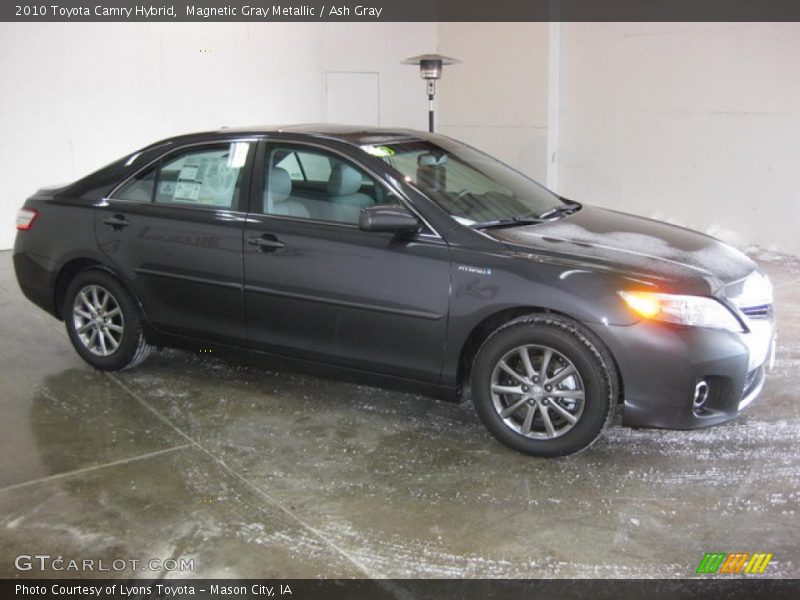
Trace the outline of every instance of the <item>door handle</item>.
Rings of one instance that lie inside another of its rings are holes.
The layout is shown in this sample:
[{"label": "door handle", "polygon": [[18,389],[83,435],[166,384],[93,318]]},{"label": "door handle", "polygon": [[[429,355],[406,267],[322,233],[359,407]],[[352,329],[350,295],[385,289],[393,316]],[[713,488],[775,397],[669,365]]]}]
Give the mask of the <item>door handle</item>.
[{"label": "door handle", "polygon": [[264,234],[259,237],[251,237],[246,239],[246,242],[256,247],[263,252],[272,252],[279,249],[285,248],[286,245],[271,234]]},{"label": "door handle", "polygon": [[132,225],[129,221],[127,221],[124,215],[116,214],[111,217],[104,220],[103,223],[109,226],[116,231],[118,231],[125,227]]}]

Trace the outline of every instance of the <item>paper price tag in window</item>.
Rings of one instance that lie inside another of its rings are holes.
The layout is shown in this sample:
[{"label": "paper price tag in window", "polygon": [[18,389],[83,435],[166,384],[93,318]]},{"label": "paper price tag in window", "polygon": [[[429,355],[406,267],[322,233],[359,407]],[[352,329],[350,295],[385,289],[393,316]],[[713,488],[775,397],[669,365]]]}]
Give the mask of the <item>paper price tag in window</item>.
[{"label": "paper price tag in window", "polygon": [[197,177],[198,170],[198,166],[184,166],[181,170],[178,176],[178,181],[195,181]]},{"label": "paper price tag in window", "polygon": [[174,196],[175,190],[175,186],[176,186],[175,182],[169,181],[164,181],[159,183],[159,187],[158,192],[161,195],[170,196]]},{"label": "paper price tag in window", "polygon": [[174,200],[185,200],[196,201],[199,195],[201,184],[194,182],[179,181],[175,187]]}]

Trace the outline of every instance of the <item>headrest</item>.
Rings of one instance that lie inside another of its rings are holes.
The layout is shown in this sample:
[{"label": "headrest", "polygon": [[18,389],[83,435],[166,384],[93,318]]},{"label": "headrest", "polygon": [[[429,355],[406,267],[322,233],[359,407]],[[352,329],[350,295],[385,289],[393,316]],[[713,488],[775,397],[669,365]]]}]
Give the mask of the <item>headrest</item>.
[{"label": "headrest", "polygon": [[360,173],[355,169],[341,162],[337,162],[333,167],[327,186],[327,193],[332,196],[352,195],[358,192],[362,185],[362,178]]},{"label": "headrest", "polygon": [[273,203],[278,203],[283,202],[288,199],[291,194],[292,188],[292,183],[290,175],[285,169],[278,167],[274,167],[270,170],[268,182],[268,194],[270,194]]}]

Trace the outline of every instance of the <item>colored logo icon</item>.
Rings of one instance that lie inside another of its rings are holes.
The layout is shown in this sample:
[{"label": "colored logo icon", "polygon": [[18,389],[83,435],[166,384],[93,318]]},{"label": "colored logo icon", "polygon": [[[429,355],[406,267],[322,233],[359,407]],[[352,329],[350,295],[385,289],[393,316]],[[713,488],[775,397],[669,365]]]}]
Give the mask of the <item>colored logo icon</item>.
[{"label": "colored logo icon", "polygon": [[697,568],[696,573],[701,574],[737,574],[741,573],[750,574],[763,574],[774,555],[770,553],[706,553],[700,564]]}]

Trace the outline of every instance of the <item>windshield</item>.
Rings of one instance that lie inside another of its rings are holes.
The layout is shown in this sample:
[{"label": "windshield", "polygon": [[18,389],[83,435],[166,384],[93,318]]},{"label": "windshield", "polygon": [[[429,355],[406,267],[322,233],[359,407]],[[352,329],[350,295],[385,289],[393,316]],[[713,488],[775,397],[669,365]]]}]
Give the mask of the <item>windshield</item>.
[{"label": "windshield", "polygon": [[420,140],[407,141],[374,146],[362,146],[363,150],[382,159],[400,173],[406,181],[413,184],[462,224],[473,226],[489,223],[533,219],[563,204],[557,195],[506,165],[489,156],[461,143],[445,138],[438,138],[435,142]]}]

